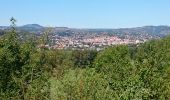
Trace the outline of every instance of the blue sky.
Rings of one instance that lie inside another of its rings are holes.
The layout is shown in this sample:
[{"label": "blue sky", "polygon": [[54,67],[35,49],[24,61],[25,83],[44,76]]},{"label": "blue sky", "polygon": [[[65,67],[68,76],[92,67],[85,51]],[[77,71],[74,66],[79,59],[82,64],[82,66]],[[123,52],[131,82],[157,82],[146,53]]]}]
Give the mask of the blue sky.
[{"label": "blue sky", "polygon": [[133,27],[149,25],[170,25],[170,0],[0,0],[0,25],[10,25],[9,20],[12,16],[16,18],[17,20],[17,25],[20,25],[36,23],[45,26],[64,26],[74,28],[116,28]]}]

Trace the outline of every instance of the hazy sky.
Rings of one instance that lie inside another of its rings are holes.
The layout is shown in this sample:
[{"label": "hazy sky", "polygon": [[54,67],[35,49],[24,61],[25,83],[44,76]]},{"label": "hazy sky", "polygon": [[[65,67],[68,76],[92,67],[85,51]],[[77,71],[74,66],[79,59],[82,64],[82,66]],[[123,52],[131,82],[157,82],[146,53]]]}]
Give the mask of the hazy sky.
[{"label": "hazy sky", "polygon": [[150,25],[170,25],[170,0],[0,0],[0,25],[10,25],[9,20],[11,16],[15,17],[17,20],[17,25],[30,24],[35,23],[46,26],[63,26],[75,28],[115,28],[132,27]]}]

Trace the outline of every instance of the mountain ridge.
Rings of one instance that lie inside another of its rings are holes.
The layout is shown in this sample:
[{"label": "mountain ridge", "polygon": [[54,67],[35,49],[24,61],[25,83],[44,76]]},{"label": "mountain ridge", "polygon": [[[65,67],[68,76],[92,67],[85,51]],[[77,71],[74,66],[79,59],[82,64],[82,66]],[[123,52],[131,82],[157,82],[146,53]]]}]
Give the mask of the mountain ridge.
[{"label": "mountain ridge", "polygon": [[[61,32],[65,32],[67,31],[68,33],[68,30],[73,31],[77,31],[81,33],[82,32],[94,32],[98,33],[105,32],[111,33],[122,34],[149,34],[164,35],[170,35],[170,26],[165,25],[161,25],[157,26],[150,25],[148,26],[137,27],[127,28],[114,28],[116,29],[108,28],[110,29],[104,28],[98,28],[94,29],[94,28],[89,29],[91,28],[85,29],[76,28],[60,27],[50,27],[56,31],[53,32],[63,31]],[[18,30],[23,31],[32,32],[36,32],[40,33],[44,31],[44,30],[49,27],[42,26],[38,24],[25,24],[27,25],[17,26],[17,28]],[[3,30],[7,29],[11,26],[0,26],[0,29]]]}]

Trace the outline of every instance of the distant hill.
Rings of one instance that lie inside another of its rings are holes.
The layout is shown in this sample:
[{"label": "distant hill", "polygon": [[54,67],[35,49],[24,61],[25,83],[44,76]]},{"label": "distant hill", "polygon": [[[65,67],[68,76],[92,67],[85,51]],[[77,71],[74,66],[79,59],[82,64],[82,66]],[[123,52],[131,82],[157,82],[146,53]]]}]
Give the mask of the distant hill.
[{"label": "distant hill", "polygon": [[19,28],[31,28],[40,29],[44,28],[44,27],[38,24],[26,24],[28,25],[24,25]]},{"label": "distant hill", "polygon": [[[163,36],[170,35],[170,27],[168,26],[145,26],[143,27],[127,28],[111,29],[80,29],[64,27],[52,27],[53,31],[53,33],[54,33],[58,34],[56,33],[62,34],[63,32],[63,34],[67,33],[68,35],[73,34],[76,32],[83,33],[87,32],[88,33],[99,33],[106,32],[110,34],[122,34],[120,35],[127,34],[133,35],[146,34],[155,35],[159,35]],[[28,24],[26,25],[25,25],[17,27],[18,30],[20,31],[33,32],[38,34],[44,31],[46,27],[42,26],[38,24]],[[4,26],[0,26],[0,29],[3,30],[7,29],[10,27]]]},{"label": "distant hill", "polygon": [[28,24],[26,25],[21,26],[16,28],[21,31],[33,32],[37,33],[35,32],[39,33],[43,31],[44,31],[45,27],[42,26],[37,24]]},{"label": "distant hill", "polygon": [[0,26],[0,29],[3,30],[8,28],[8,26]]},{"label": "distant hill", "polygon": [[168,26],[145,26],[143,27],[129,28],[115,29],[114,28],[113,32],[123,34],[145,34],[160,35],[170,35],[170,27]]}]

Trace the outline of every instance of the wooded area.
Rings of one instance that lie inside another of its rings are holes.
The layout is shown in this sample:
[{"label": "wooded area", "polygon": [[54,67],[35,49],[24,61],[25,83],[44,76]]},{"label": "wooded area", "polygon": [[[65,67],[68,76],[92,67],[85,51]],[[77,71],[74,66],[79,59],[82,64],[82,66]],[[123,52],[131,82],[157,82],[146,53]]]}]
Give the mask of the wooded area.
[{"label": "wooded area", "polygon": [[133,99],[142,100],[148,100],[152,99],[157,100],[170,100],[170,37],[167,37],[160,40],[155,40],[131,47],[123,45],[118,45],[113,47],[109,47],[104,50],[97,52],[98,51],[83,50],[85,51],[76,50],[78,51],[66,50],[50,50],[44,47],[44,45],[48,44],[48,35],[44,34],[41,38],[36,38],[33,36],[25,38],[24,39],[18,35],[15,29],[15,20],[13,19],[10,21],[12,22],[11,31],[6,33],[0,39],[0,99],[3,100],[45,100],[102,100],[129,100]]}]

